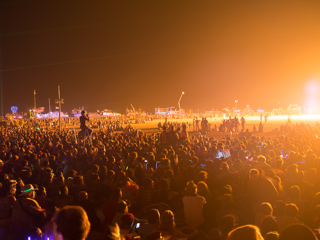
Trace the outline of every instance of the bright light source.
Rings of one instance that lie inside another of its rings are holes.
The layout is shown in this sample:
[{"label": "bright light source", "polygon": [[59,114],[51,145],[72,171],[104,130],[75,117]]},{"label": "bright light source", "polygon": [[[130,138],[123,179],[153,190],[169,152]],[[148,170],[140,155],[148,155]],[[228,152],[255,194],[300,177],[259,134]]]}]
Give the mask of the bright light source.
[{"label": "bright light source", "polygon": [[307,110],[309,114],[319,113],[319,81],[317,80],[311,80],[307,82],[305,86],[305,91],[306,97],[304,102],[304,106]]}]

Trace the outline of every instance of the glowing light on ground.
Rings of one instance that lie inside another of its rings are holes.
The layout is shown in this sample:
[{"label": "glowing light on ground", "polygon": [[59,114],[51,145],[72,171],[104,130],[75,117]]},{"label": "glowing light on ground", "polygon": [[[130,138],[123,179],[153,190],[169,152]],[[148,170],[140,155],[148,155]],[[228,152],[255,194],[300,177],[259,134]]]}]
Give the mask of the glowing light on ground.
[{"label": "glowing light on ground", "polygon": [[[320,120],[320,114],[311,114],[309,115],[290,115],[290,117],[291,120],[302,120],[300,121],[307,120]],[[268,117],[268,121],[273,120],[279,120],[284,121],[288,120],[289,116],[289,115],[279,115],[275,116],[270,116]],[[252,120],[252,121],[256,120],[260,120],[260,116],[245,116],[246,120]],[[264,121],[264,116],[263,118],[263,123]]]},{"label": "glowing light on ground", "polygon": [[[292,115],[290,116],[291,120],[315,120],[320,119],[320,115]],[[288,119],[289,116],[288,115],[285,115],[281,116],[272,116],[268,119],[277,120],[283,120]]]}]

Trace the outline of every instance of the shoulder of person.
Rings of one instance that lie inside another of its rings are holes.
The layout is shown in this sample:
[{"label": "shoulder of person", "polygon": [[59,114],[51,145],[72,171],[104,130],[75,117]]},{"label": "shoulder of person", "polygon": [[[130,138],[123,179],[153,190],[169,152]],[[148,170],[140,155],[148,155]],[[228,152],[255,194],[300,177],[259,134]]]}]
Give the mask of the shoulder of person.
[{"label": "shoulder of person", "polygon": [[39,204],[35,199],[29,198],[21,198],[21,200],[18,200],[25,206],[38,207],[40,208]]},{"label": "shoulder of person", "polygon": [[197,198],[202,200],[201,201],[201,202],[206,203],[206,199],[202,196],[198,195]]},{"label": "shoulder of person", "polygon": [[172,230],[174,231],[170,231],[170,233],[173,237],[186,239],[187,237],[188,236],[177,229]]}]

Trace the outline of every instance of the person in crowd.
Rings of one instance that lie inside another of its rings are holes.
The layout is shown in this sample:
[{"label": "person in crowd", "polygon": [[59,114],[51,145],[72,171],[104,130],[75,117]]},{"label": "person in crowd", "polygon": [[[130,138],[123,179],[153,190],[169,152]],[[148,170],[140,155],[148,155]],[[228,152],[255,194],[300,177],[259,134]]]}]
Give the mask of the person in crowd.
[{"label": "person in crowd", "polygon": [[56,207],[60,209],[68,205],[72,205],[73,201],[73,197],[69,195],[69,191],[67,186],[66,185],[59,189],[59,195],[54,199],[54,203],[53,203]]},{"label": "person in crowd", "polygon": [[168,143],[169,134],[168,134],[166,126],[163,126],[162,128],[163,130],[160,136],[160,143],[164,146],[166,146]]},{"label": "person in crowd", "polygon": [[49,211],[53,204],[52,201],[52,199],[47,197],[47,195],[46,188],[42,186],[38,187],[40,188],[36,192],[35,200],[39,203],[40,206],[48,211]]},{"label": "person in crowd", "polygon": [[293,224],[301,223],[301,221],[297,218],[299,211],[298,207],[294,204],[292,203],[285,205],[284,216],[277,218],[279,229],[280,233],[281,231],[281,230],[290,225]]},{"label": "person in crowd", "polygon": [[261,121],[258,127],[259,128],[258,132],[261,133],[263,132],[264,127],[262,122]]},{"label": "person in crowd", "polygon": [[8,240],[10,236],[10,224],[11,218],[12,208],[16,200],[15,196],[16,190],[16,186],[17,182],[14,180],[5,179],[7,180],[4,180],[3,184],[0,189],[0,239],[4,240]]},{"label": "person in crowd", "polygon": [[128,213],[128,203],[123,200],[119,200],[116,206],[116,211],[115,215],[112,220],[111,225],[115,226],[117,224],[121,229],[122,224],[122,220],[121,218],[124,214]]},{"label": "person in crowd", "polygon": [[89,116],[85,110],[83,110],[81,111],[80,122],[80,128],[83,132],[85,136],[86,135],[91,136],[92,132],[92,128],[91,130],[86,124],[86,122],[89,122]]},{"label": "person in crowd", "polygon": [[246,121],[244,117],[242,116],[240,121],[241,121],[242,132],[243,130],[244,132],[245,127],[245,123]]},{"label": "person in crowd", "polygon": [[175,130],[174,132],[174,127],[172,126],[169,127],[169,132],[167,133],[168,139],[168,144],[174,148],[175,150],[177,146],[179,141],[179,135]]},{"label": "person in crowd", "polygon": [[98,230],[101,225],[101,223],[98,217],[97,217],[94,205],[89,199],[88,193],[84,191],[80,191],[78,194],[78,200],[76,203],[77,205],[82,207],[86,212],[88,216],[89,220],[91,224],[91,229],[96,230]]},{"label": "person in crowd", "polygon": [[212,239],[217,239],[225,240],[227,237],[230,231],[231,231],[237,227],[238,225],[238,220],[236,216],[231,214],[230,214],[223,216],[219,225],[218,228],[212,228],[209,233],[209,238]]},{"label": "person in crowd", "polygon": [[204,215],[203,210],[206,203],[206,201],[204,197],[198,195],[197,192],[197,185],[192,182],[188,182],[186,188],[186,195],[182,198],[184,209],[184,214],[187,225],[191,227],[199,227],[204,224]]},{"label": "person in crowd", "polygon": [[43,240],[44,238],[44,234],[41,230],[40,228],[34,227],[36,228],[31,228],[28,233],[27,236],[29,237],[26,239],[39,240]]},{"label": "person in crowd", "polygon": [[280,217],[283,217],[285,213],[286,202],[285,202],[282,200],[278,200],[274,202],[273,207],[274,211],[273,212],[274,217],[277,219]]},{"label": "person in crowd", "polygon": [[140,227],[140,223],[138,221],[136,226],[134,226],[135,220],[135,218],[133,214],[129,213],[125,213],[121,218],[122,225],[120,228],[120,235],[126,239],[127,240],[134,240],[134,237],[136,237],[139,235],[135,232],[135,228]]},{"label": "person in crowd", "polygon": [[180,143],[182,143],[189,140],[189,136],[188,134],[187,127],[184,123],[182,126],[182,130],[181,131],[179,141],[180,139]]},{"label": "person in crowd", "polygon": [[242,239],[251,240],[264,240],[264,239],[261,234],[260,230],[257,226],[253,225],[242,225],[244,226],[240,226],[233,230],[228,234],[227,240],[244,240]]},{"label": "person in crowd", "polygon": [[276,188],[271,180],[268,176],[263,175],[263,173],[257,169],[252,168],[249,172],[248,193],[249,201],[252,205],[254,207],[261,204],[263,202],[267,202],[272,203],[278,199],[278,193]]},{"label": "person in crowd", "polygon": [[21,187],[21,193],[16,201],[13,206],[12,212],[11,229],[12,236],[14,240],[18,240],[25,239],[27,234],[29,230],[35,227],[41,227],[45,220],[46,214],[45,210],[41,208],[41,207],[35,199],[35,192],[36,188],[34,188],[32,184],[28,184]]},{"label": "person in crowd", "polygon": [[138,202],[139,204],[141,209],[146,206],[148,206],[152,204],[155,200],[155,196],[154,181],[150,178],[146,178],[142,184],[141,183],[142,187],[139,189]]},{"label": "person in crowd", "polygon": [[[35,126],[40,124],[42,120],[38,119],[29,120],[23,125],[0,128],[0,186],[8,188],[8,180],[16,182],[18,200],[14,202],[14,194],[8,189],[0,194],[0,228],[8,232],[8,228],[1,224],[12,221],[17,223],[16,214],[21,202],[29,202],[41,209],[47,208],[50,202],[59,208],[81,202],[81,192],[89,193],[84,202],[93,204],[95,214],[103,224],[99,227],[92,223],[91,234],[99,231],[103,233],[110,227],[116,214],[116,207],[124,192],[125,199],[131,199],[130,213],[143,218],[147,218],[145,209],[156,208],[161,212],[170,209],[176,217],[179,231],[187,235],[194,230],[181,231],[180,226],[186,223],[191,226],[199,226],[201,239],[208,237],[212,229],[218,229],[217,233],[221,234],[220,227],[228,224],[223,222],[225,216],[231,214],[237,217],[239,225],[255,223],[255,216],[261,203],[267,202],[273,205],[274,213],[266,218],[266,226],[260,225],[264,232],[276,229],[270,227],[273,223],[271,217],[275,216],[279,225],[279,230],[291,220],[301,221],[313,229],[319,227],[317,207],[320,203],[320,194],[315,194],[319,187],[318,172],[320,161],[318,131],[320,125],[298,124],[284,125],[279,128],[280,135],[273,137],[263,137],[264,133],[258,133],[260,137],[244,134],[228,136],[223,139],[216,139],[203,134],[192,133],[187,140],[181,140],[182,132],[180,130],[180,139],[175,146],[161,141],[161,133],[153,134],[143,131],[138,131],[129,124],[130,120],[117,116],[104,118],[90,118],[90,124],[96,125],[101,120],[103,127],[94,132],[95,142],[78,142],[74,132],[66,129],[60,132],[53,130],[36,130]],[[25,236],[31,228],[40,228],[46,234],[40,227],[48,221],[36,210],[33,215],[26,215],[25,218],[36,218],[28,222],[28,229],[21,230]],[[225,132],[236,131],[239,120],[231,117],[225,120],[220,128]],[[35,188],[47,189],[47,197],[42,190],[35,200],[25,188],[30,184]],[[184,124],[171,121],[169,117],[164,125],[169,129],[183,129]],[[288,203],[296,205],[300,213],[294,218],[296,211],[292,209],[291,213],[285,210]],[[74,118],[72,125],[80,125],[79,118]],[[90,219],[92,208],[84,208]],[[195,189],[189,182],[193,181],[198,184]],[[11,227],[21,229],[20,223]],[[218,150],[224,155],[217,158]],[[159,229],[152,233],[159,236]],[[20,230],[11,233],[15,236]]]},{"label": "person in crowd", "polygon": [[139,195],[139,185],[134,182],[133,180],[128,177],[125,177],[121,182],[120,186],[121,186],[123,197],[124,198],[130,201],[130,204],[135,205],[137,204],[137,202]]},{"label": "person in crowd", "polygon": [[276,231],[271,231],[267,233],[266,234],[264,238],[264,240],[278,240],[279,238],[279,233]]},{"label": "person in crowd", "polygon": [[85,240],[90,230],[90,226],[91,226],[87,215],[85,211],[82,207],[78,206],[66,206],[56,213],[54,217],[54,222],[56,225],[56,231],[62,240]]},{"label": "person in crowd", "polygon": [[289,188],[287,192],[287,198],[285,202],[288,204],[292,203],[296,205],[299,210],[299,213],[298,218],[303,219],[304,219],[306,212],[305,202],[301,200],[300,196],[301,192],[300,187],[296,185],[294,185]]},{"label": "person in crowd", "polygon": [[267,233],[270,232],[278,232],[278,224],[276,218],[270,215],[267,215],[263,220],[260,228],[262,236],[265,237],[266,237]]},{"label": "person in crowd", "polygon": [[207,184],[203,181],[199,181],[197,184],[197,191],[198,195],[199,195],[205,198],[206,202],[207,203],[211,202],[212,196]]},{"label": "person in crowd", "polygon": [[318,239],[314,232],[308,227],[302,224],[291,224],[283,229],[280,233],[279,236],[279,240],[293,240],[291,239],[298,240],[316,240]]},{"label": "person in crowd", "polygon": [[183,229],[192,230],[187,234],[185,234],[181,231],[176,228],[175,220],[173,212],[169,210],[165,210],[161,215],[160,225],[159,229],[163,237],[168,238],[173,238],[180,239],[178,238],[187,239],[191,239],[195,237],[198,233],[196,229],[192,229],[186,228]]},{"label": "person in crowd", "polygon": [[84,181],[86,185],[89,185],[91,181],[94,174],[98,174],[99,172],[99,166],[97,164],[93,164],[91,167],[91,169],[87,171],[83,177]]},{"label": "person in crowd", "polygon": [[138,234],[140,235],[142,240],[146,240],[152,233],[157,232],[157,228],[159,227],[160,221],[160,213],[158,209],[149,209],[147,213],[147,219],[146,217],[147,222],[146,223],[141,225],[137,230]]},{"label": "person in crowd", "polygon": [[257,169],[266,170],[271,169],[271,167],[266,161],[266,157],[261,155],[260,155],[257,160],[257,163],[253,166]]},{"label": "person in crowd", "polygon": [[101,227],[104,232],[107,228],[109,226],[112,224],[112,221],[117,211],[117,205],[120,200],[121,202],[122,196],[122,192],[120,188],[115,188],[109,200],[106,201],[104,208],[104,222],[103,222]]},{"label": "person in crowd", "polygon": [[255,216],[255,225],[258,225],[256,226],[261,227],[263,221],[265,217],[269,216],[274,217],[272,216],[273,210],[272,206],[271,204],[267,202],[262,202],[264,203],[261,203],[258,211]]}]

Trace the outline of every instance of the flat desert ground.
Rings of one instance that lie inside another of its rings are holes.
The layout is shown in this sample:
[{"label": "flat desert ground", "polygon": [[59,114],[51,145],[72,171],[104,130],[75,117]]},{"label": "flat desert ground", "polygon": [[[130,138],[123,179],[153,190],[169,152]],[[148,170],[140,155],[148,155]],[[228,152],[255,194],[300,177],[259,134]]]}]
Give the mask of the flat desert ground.
[{"label": "flat desert ground", "polygon": [[[275,137],[280,135],[279,131],[281,124],[288,124],[288,116],[270,116],[266,124],[264,118],[263,120],[264,131],[261,133],[253,133],[254,136],[258,136]],[[155,133],[159,132],[158,128],[158,124],[160,121],[162,125],[165,121],[163,118],[162,120],[158,119],[159,120],[147,121],[144,123],[135,124],[131,124],[132,128],[139,129],[147,134]],[[291,125],[305,123],[315,127],[316,122],[320,123],[320,115],[293,115],[290,117],[291,121]],[[260,116],[246,116],[245,130],[248,129],[251,133],[253,130],[253,126],[256,125],[257,129],[260,122]],[[189,134],[194,135],[200,134],[197,132],[193,131],[193,119],[189,118],[179,119],[172,119],[168,118],[168,122],[174,122],[183,123],[190,122],[190,127],[188,130]],[[224,138],[227,134],[222,132],[210,131],[205,135],[209,137],[214,137],[218,139]],[[224,118],[218,117],[207,117],[208,122],[213,126],[216,124],[218,127],[222,122]],[[233,133],[233,137],[237,137],[237,133]],[[239,130],[241,130],[241,126],[239,126]]]}]

